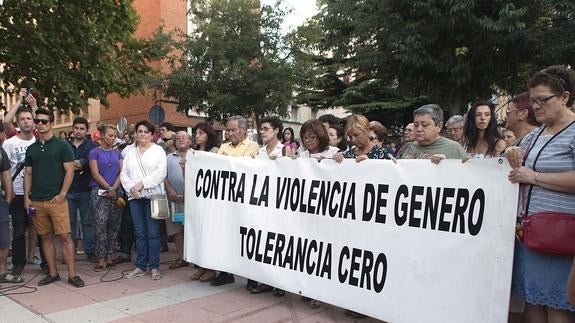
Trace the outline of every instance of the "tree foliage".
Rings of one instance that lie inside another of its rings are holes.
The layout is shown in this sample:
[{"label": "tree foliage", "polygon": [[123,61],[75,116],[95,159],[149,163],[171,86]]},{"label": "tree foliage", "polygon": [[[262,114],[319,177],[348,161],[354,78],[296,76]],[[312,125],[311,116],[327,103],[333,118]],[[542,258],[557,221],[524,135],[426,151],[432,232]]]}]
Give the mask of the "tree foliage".
[{"label": "tree foliage", "polygon": [[71,1],[55,0],[5,0],[0,7],[0,37],[3,41],[0,46],[0,61],[4,64],[1,72],[4,92],[14,87],[35,87],[40,93],[42,98],[46,99],[48,108],[77,111],[87,106],[88,98],[98,99],[107,106],[107,96],[111,93],[127,96],[143,90],[147,78],[155,73],[148,63],[165,55],[169,37],[159,30],[153,39],[136,38],[134,34],[138,21],[138,16],[130,0]]},{"label": "tree foliage", "polygon": [[[319,0],[320,11],[314,19],[317,25],[315,32],[321,34],[312,37],[300,51],[316,58],[297,61],[316,73],[316,80],[324,80],[326,68],[332,66],[349,80],[335,98],[333,92],[326,96],[322,92],[333,88],[316,81],[313,88],[300,92],[300,99],[313,103],[327,97],[336,105],[370,110],[392,108],[394,102],[418,101],[423,98],[440,104],[452,113],[461,113],[468,103],[477,99],[489,99],[499,92],[515,93],[525,90],[526,79],[535,71],[551,64],[575,64],[575,2],[568,0],[455,1],[451,0],[360,0],[338,1]],[[305,40],[310,31],[300,27],[298,37]],[[313,99],[306,98],[311,92]]]},{"label": "tree foliage", "polygon": [[285,13],[274,6],[263,6],[258,9],[259,1],[247,0],[192,1],[192,20],[196,27],[195,31],[185,36],[185,40],[178,46],[183,54],[172,58],[172,72],[167,77],[165,94],[178,100],[178,109],[182,111],[193,109],[206,113],[211,119],[223,120],[232,115],[259,116],[270,114],[284,115],[291,101],[293,86],[293,70],[280,31],[280,26]]}]

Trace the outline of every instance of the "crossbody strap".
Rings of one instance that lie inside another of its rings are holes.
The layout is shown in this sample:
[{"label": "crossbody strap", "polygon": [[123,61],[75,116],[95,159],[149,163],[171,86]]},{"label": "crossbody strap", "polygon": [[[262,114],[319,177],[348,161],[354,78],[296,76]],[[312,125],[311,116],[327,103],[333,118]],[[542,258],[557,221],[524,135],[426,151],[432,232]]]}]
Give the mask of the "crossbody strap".
[{"label": "crossbody strap", "polygon": [[[524,185],[522,190],[523,192],[523,202],[524,200],[523,206],[522,217],[524,221],[527,217],[529,206],[530,201],[534,185],[532,183],[529,187],[526,198],[525,197],[525,190]],[[547,145],[572,125],[575,123],[573,120],[571,123],[558,132],[549,140],[542,147],[537,154],[533,163],[533,170],[536,171],[536,165],[539,158],[542,152]],[[530,152],[537,141],[546,128],[546,126],[544,126],[537,135],[534,140],[530,140],[528,145],[527,150],[524,156],[522,165],[525,166],[525,163]]]},{"label": "crossbody strap", "polygon": [[19,175],[22,170],[23,170],[24,166],[25,163],[23,162],[19,164],[13,176],[12,175],[12,180],[13,182],[18,175]]}]

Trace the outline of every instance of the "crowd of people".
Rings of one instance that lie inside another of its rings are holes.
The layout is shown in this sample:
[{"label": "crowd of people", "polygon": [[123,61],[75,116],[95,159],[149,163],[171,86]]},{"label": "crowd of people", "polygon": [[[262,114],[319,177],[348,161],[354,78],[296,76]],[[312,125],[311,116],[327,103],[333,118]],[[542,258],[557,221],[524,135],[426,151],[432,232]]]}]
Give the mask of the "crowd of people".
[{"label": "crowd of people", "polygon": [[[454,115],[445,122],[443,110],[436,104],[425,104],[413,112],[413,122],[406,125],[401,142],[390,142],[385,125],[361,115],[352,115],[343,120],[327,115],[303,122],[297,141],[294,129],[284,126],[278,117],[266,116],[257,125],[240,116],[232,116],[226,121],[225,142],[220,145],[216,130],[206,121],[194,126],[194,138],[186,131],[176,131],[168,123],[157,127],[144,119],[119,135],[116,126],[100,124],[97,134],[88,139],[89,122],[81,117],[74,119],[72,133],[55,136],[52,129],[54,118],[52,112],[37,107],[36,98],[22,89],[18,103],[6,114],[5,131],[10,134],[3,144],[0,174],[14,231],[10,240],[5,219],[0,220],[0,283],[19,283],[26,263],[38,263],[47,275],[37,285],[46,285],[60,280],[56,260],[54,237],[59,241],[68,271],[68,283],[80,288],[85,284],[75,270],[78,225],[81,227],[83,248],[95,271],[101,271],[131,260],[132,242],[135,235],[135,268],[124,277],[130,279],[144,276],[149,270],[152,280],[161,280],[160,255],[167,236],[175,243],[178,259],[168,267],[172,270],[189,266],[183,255],[185,220],[170,217],[165,222],[152,218],[150,211],[150,197],[155,194],[166,194],[174,214],[184,213],[186,154],[191,149],[234,157],[274,159],[285,157],[362,161],[368,159],[428,159],[437,164],[444,159],[465,160],[506,156],[512,168],[507,179],[520,185],[517,221],[541,211],[553,211],[575,214],[575,114],[572,109],[575,98],[575,71],[563,66],[552,66],[535,74],[528,82],[528,90],[512,98],[506,106],[506,124],[499,128],[494,103],[483,101],[473,103],[465,115]],[[575,322],[575,276],[568,282],[569,274],[575,275],[574,257],[531,251],[518,240],[515,245],[510,320],[529,322]],[[217,286],[234,283],[234,274],[198,266],[191,279]],[[248,279],[246,289],[253,294],[270,292],[277,297],[285,296],[285,291]],[[6,261],[10,245],[12,249],[11,274],[7,270]],[[302,296],[314,308],[321,306],[320,302]],[[40,261],[34,260],[36,243],[40,250]],[[11,119],[16,119],[17,132],[11,128]],[[361,314],[349,311],[349,315],[361,318]]]}]

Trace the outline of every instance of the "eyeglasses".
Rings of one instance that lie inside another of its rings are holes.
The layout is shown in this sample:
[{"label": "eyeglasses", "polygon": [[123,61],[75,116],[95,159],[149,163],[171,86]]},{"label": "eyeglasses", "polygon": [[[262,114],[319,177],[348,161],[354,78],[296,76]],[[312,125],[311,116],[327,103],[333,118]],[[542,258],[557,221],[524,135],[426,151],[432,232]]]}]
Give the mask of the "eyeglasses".
[{"label": "eyeglasses", "polygon": [[265,132],[266,132],[273,129],[274,128],[268,127],[262,127],[261,126],[260,131]]},{"label": "eyeglasses", "polygon": [[173,138],[162,138],[163,141],[166,142],[170,140],[173,140]]},{"label": "eyeglasses", "polygon": [[512,109],[506,109],[506,114],[512,114],[510,113],[520,111],[523,109],[516,109],[510,110]]},{"label": "eyeglasses", "polygon": [[530,98],[530,102],[531,106],[534,106],[535,103],[539,106],[541,107],[554,97],[559,96],[556,94],[554,94],[546,97]]},{"label": "eyeglasses", "polygon": [[463,130],[463,127],[456,127],[452,128],[448,128],[446,129],[446,133],[458,132],[459,131]]},{"label": "eyeglasses", "polygon": [[36,124],[43,123],[41,124],[46,125],[51,121],[48,119],[38,119],[37,118],[33,119],[34,123]]}]

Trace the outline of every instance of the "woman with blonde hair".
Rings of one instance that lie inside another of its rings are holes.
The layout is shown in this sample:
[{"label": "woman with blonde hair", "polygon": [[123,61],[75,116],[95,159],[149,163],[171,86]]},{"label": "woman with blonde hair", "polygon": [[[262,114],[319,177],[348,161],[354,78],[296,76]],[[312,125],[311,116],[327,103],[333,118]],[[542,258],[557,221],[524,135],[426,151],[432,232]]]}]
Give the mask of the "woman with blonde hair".
[{"label": "woman with blonde hair", "polygon": [[358,162],[368,159],[391,159],[394,157],[383,148],[377,145],[377,141],[369,139],[371,130],[369,121],[364,115],[353,115],[348,118],[346,124],[346,133],[350,140],[350,143],[355,146],[351,149],[343,153],[338,153],[334,158],[337,162],[341,162],[345,158],[354,158]]}]

